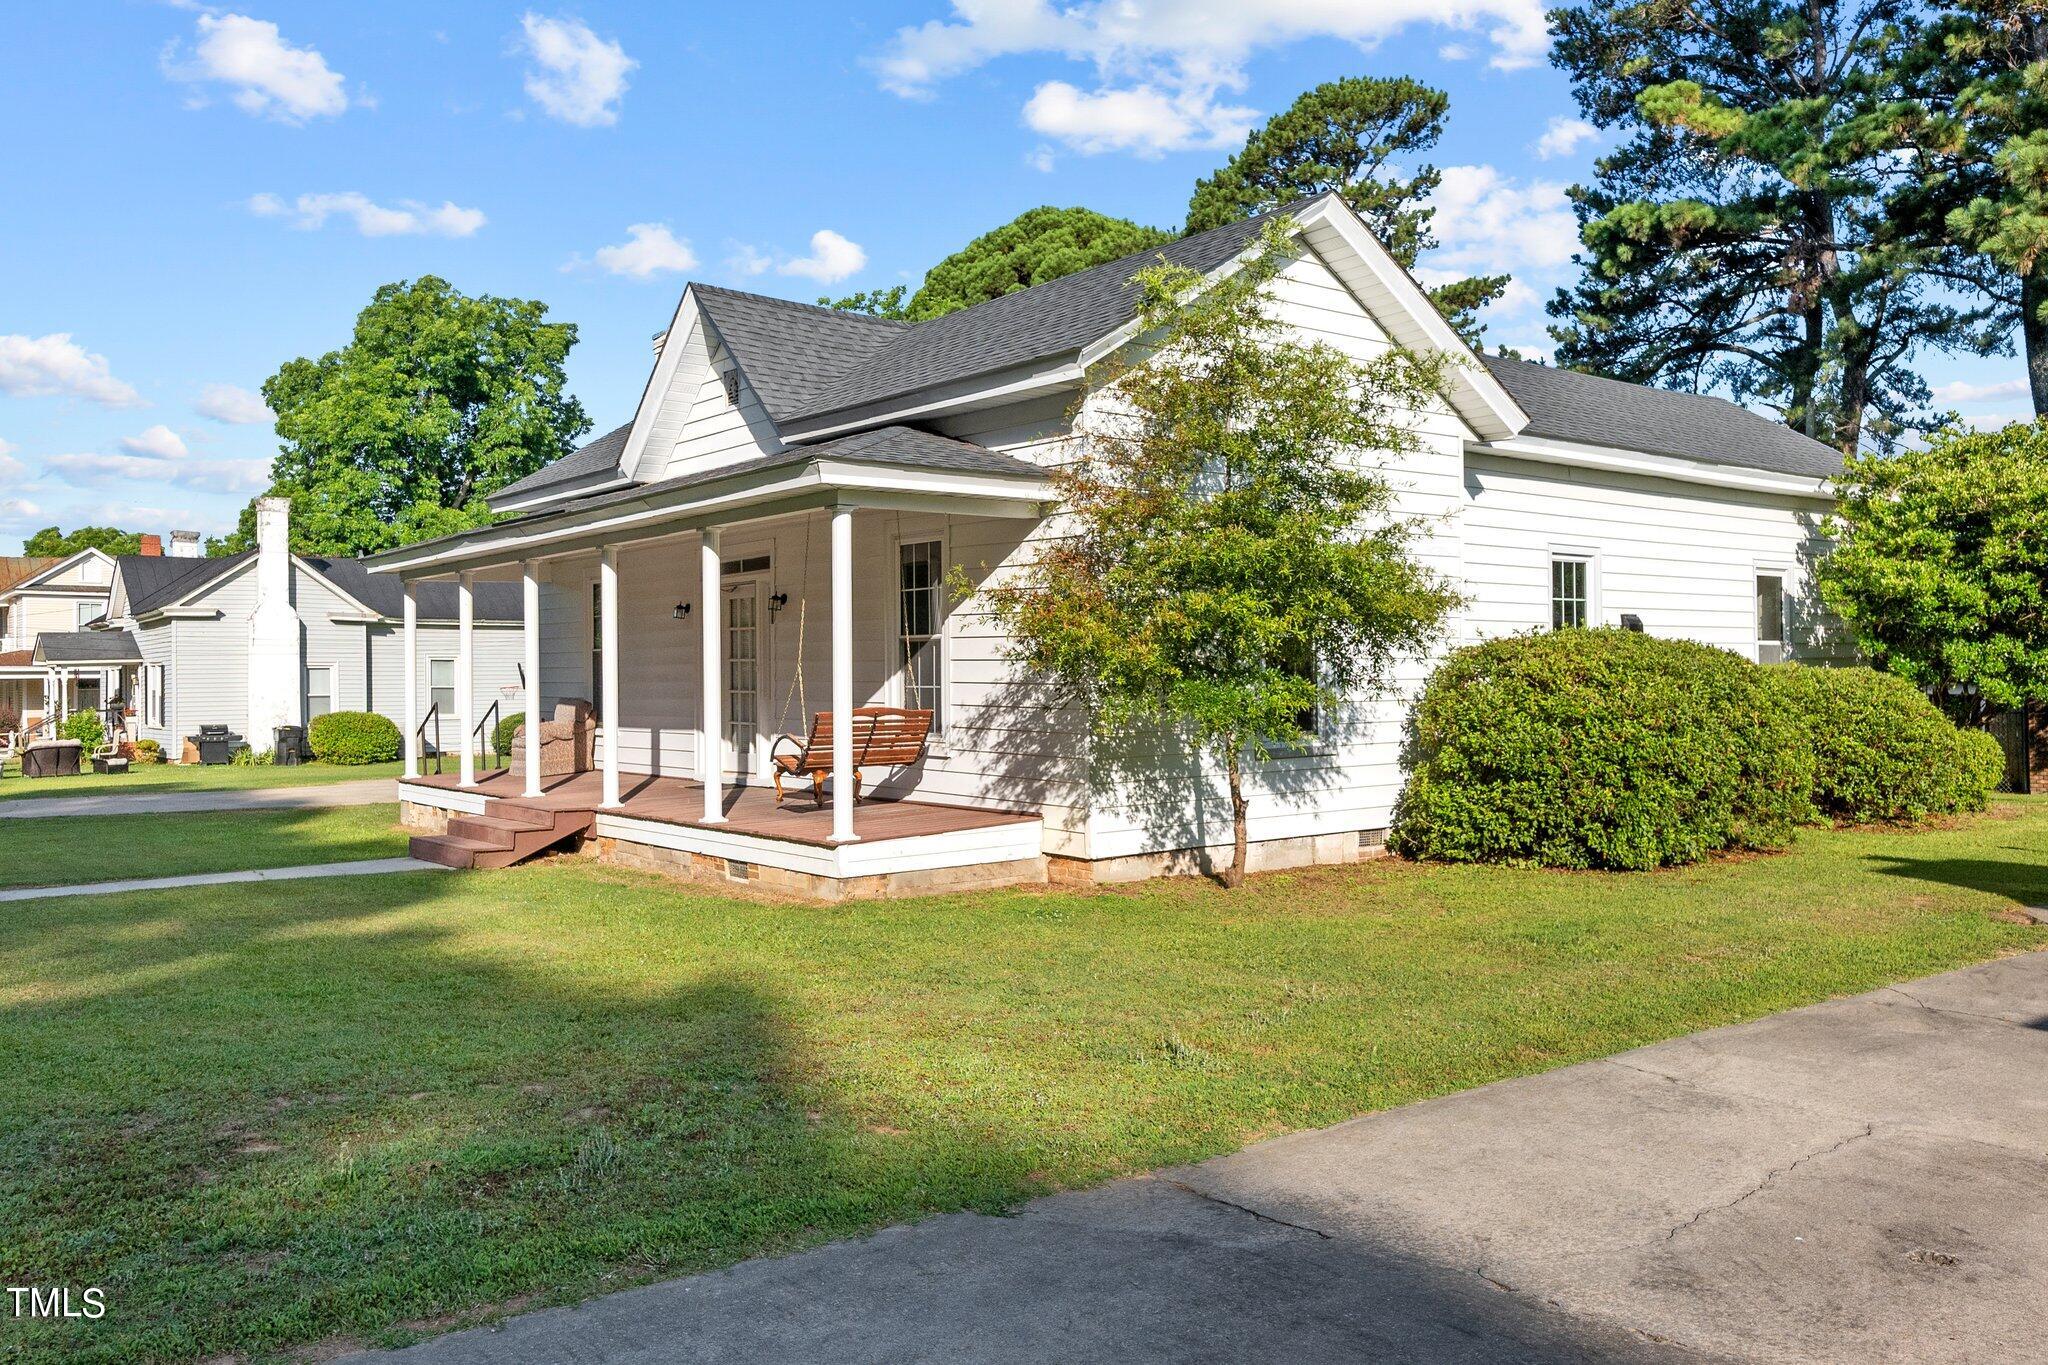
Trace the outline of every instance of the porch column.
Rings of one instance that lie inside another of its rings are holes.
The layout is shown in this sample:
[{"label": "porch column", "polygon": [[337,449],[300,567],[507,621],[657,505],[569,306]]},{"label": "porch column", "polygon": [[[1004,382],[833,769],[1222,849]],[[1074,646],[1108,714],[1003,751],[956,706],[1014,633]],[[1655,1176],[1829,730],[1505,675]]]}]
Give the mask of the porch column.
[{"label": "porch column", "polygon": [[472,735],[475,724],[474,673],[474,575],[465,569],[458,576],[458,652],[456,664],[456,683],[459,719],[459,784],[465,787],[476,786],[475,759]]},{"label": "porch column", "polygon": [[539,561],[530,559],[522,564],[523,576],[522,625],[523,629],[523,664],[525,676],[523,755],[526,777],[523,795],[530,797],[542,796],[541,777],[540,608]]},{"label": "porch column", "polygon": [[704,794],[704,823],[724,823],[722,779],[722,614],[721,534],[717,527],[703,529],[700,546],[701,666],[701,725],[698,744],[700,777]]},{"label": "porch column", "polygon": [[853,815],[858,786],[853,769],[853,606],[852,579],[853,515],[851,508],[837,507],[831,512],[831,665],[833,724],[832,738],[833,840],[846,843],[855,840]]},{"label": "porch column", "polygon": [[600,573],[600,626],[602,661],[601,702],[605,739],[601,806],[614,809],[622,805],[620,776],[622,713],[619,689],[619,656],[618,601],[619,587],[618,554],[616,547],[608,546],[602,550]]},{"label": "porch column", "polygon": [[403,583],[402,668],[403,690],[403,732],[404,778],[410,780],[419,777],[419,769],[417,649],[417,583],[407,578]]}]

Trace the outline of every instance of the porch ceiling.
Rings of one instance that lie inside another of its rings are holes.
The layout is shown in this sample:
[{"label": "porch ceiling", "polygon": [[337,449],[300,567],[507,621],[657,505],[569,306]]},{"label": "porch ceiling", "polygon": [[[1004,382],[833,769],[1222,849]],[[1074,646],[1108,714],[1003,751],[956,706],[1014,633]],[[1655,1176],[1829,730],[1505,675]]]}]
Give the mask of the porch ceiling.
[{"label": "porch ceiling", "polygon": [[1037,519],[1054,493],[1044,470],[1019,459],[912,428],[893,427],[571,502],[556,509],[386,552],[365,562],[370,571],[418,579],[505,565],[522,558],[558,556],[691,530],[821,508],[867,508]]}]

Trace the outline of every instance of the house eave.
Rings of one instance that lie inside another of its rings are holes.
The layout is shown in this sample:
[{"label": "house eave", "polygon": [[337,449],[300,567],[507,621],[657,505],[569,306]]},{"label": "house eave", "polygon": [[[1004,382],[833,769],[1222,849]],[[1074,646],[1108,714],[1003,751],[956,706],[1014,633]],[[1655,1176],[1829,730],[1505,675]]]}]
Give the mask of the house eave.
[{"label": "house eave", "polygon": [[1522,436],[1498,441],[1467,441],[1467,453],[1494,455],[1542,463],[1617,473],[1626,473],[1735,490],[1765,492],[1832,502],[1835,495],[1832,479],[1693,460],[1685,457],[1547,438]]}]

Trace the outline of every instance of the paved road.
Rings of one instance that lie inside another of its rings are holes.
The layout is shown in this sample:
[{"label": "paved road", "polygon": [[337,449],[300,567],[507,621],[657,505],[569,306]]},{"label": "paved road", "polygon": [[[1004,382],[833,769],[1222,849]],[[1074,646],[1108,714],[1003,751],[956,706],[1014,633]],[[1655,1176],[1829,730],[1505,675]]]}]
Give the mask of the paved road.
[{"label": "paved road", "polygon": [[1301,1359],[1436,1361],[2041,1361],[2048,1286],[2048,954],[2040,952],[1275,1140],[1195,1167],[1034,1202],[1011,1218],[951,1215],[795,1256],[667,1282],[438,1339],[380,1360],[406,1365],[554,1362],[1015,1360],[1214,1361]]},{"label": "paved road", "polygon": [[446,866],[408,857],[393,857],[317,864],[53,886],[0,889],[0,902],[44,899],[56,897],[108,894],[226,884],[343,876],[379,875],[388,873],[449,870]]},{"label": "paved road", "polygon": [[377,804],[398,801],[395,779],[378,777],[292,787],[233,790],[142,792],[119,794],[14,798],[0,803],[0,819],[25,819],[79,816],[122,815],[321,808]]}]

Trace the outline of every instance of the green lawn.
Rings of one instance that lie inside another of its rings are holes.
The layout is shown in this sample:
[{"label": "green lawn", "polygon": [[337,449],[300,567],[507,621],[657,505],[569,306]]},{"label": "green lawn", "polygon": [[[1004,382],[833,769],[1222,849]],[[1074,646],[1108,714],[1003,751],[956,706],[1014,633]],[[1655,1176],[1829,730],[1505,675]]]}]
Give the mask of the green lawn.
[{"label": "green lawn", "polygon": [[0,887],[40,886],[402,856],[408,839],[398,825],[395,803],[369,806],[255,812],[86,817],[0,822]]},{"label": "green lawn", "polygon": [[403,770],[402,762],[357,766],[310,764],[291,767],[263,766],[135,765],[124,775],[104,775],[87,772],[74,777],[20,779],[19,763],[9,763],[0,784],[0,800],[154,792],[230,790],[313,785],[366,778],[396,778]]},{"label": "green lawn", "polygon": [[1577,875],[1383,863],[1259,877],[1239,895],[1184,881],[1079,893],[1036,891],[823,908],[733,900],[578,860],[462,877],[426,874],[17,904],[0,917],[0,1228],[5,1283],[105,1286],[109,1313],[99,1324],[9,1325],[29,1359],[179,1359],[397,1339],[458,1324],[507,1301],[534,1304],[822,1241],[944,1209],[1000,1210],[1039,1193],[1233,1149],[1254,1139],[2048,943],[2014,904],[2048,902],[2048,801],[2031,800],[1937,831],[1808,833],[1793,853],[1657,874]]}]

